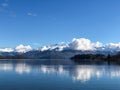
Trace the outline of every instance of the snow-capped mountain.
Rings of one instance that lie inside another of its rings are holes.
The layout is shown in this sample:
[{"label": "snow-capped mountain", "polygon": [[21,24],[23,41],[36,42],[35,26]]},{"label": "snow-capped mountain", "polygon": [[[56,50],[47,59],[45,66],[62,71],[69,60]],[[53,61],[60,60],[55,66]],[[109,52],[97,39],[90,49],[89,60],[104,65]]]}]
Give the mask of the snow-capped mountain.
[{"label": "snow-capped mountain", "polygon": [[44,46],[37,49],[40,51],[45,51],[49,50],[62,51],[70,47],[69,46],[68,44],[53,44],[55,45]]},{"label": "snow-capped mountain", "polygon": [[29,45],[25,46],[21,44],[22,45],[20,45],[15,48],[8,48],[0,49],[0,55],[14,55],[18,54],[32,58],[68,58],[76,54],[97,54],[95,53],[104,54],[114,54],[120,52],[120,43],[115,43],[117,44],[113,43],[103,44],[99,42],[95,42],[95,43],[90,41],[89,39],[82,38],[78,39],[74,38],[70,43],[64,43],[51,45],[45,46],[43,46],[37,49],[31,49],[33,48]]},{"label": "snow-capped mountain", "polygon": [[0,52],[8,52],[6,53],[14,52],[21,53],[25,53],[32,50],[31,46],[29,45],[25,46],[21,44],[22,45],[20,45],[15,48],[4,48],[0,49]]},{"label": "snow-capped mountain", "polygon": [[27,52],[31,51],[32,49],[30,45],[25,46],[21,44],[22,45],[20,45],[15,48],[4,48],[0,49],[0,55],[3,56],[14,56],[18,54],[20,54],[20,55]]},{"label": "snow-capped mountain", "polygon": [[66,43],[62,44],[58,44],[46,46],[40,47],[38,50],[42,51],[53,50],[59,51],[70,50],[85,51],[108,51],[112,52],[116,51],[119,52],[120,50],[120,43],[116,43],[115,45],[115,43],[103,44],[99,42],[95,42],[95,43],[92,42],[88,39],[83,38],[77,39],[74,38],[71,43],[64,44]]}]

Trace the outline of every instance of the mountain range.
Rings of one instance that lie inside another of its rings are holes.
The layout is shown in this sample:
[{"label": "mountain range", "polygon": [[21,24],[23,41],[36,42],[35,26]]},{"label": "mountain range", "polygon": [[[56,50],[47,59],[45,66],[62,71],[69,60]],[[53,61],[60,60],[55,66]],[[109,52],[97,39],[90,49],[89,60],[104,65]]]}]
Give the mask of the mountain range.
[{"label": "mountain range", "polygon": [[106,55],[111,54],[115,54],[119,52],[120,52],[120,43],[115,44],[113,43],[105,44],[105,45],[99,42],[95,42],[95,43],[92,42],[88,39],[83,38],[77,39],[75,38],[71,41],[73,42],[67,43],[55,44],[53,45],[43,46],[39,48],[35,49],[31,49],[33,48],[29,45],[25,46],[21,44],[22,45],[20,45],[15,48],[8,48],[0,49],[0,55],[3,56],[11,56],[20,55],[28,58],[41,59],[67,59],[75,55],[80,54],[104,54]]}]

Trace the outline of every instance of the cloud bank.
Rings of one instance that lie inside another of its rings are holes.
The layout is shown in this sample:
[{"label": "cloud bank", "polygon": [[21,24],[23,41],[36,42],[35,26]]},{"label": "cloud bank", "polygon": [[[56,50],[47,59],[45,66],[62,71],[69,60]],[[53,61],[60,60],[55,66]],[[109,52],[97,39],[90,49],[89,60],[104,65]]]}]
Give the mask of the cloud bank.
[{"label": "cloud bank", "polygon": [[0,49],[0,52],[13,52],[15,50],[11,48],[3,48],[5,49]]},{"label": "cloud bank", "polygon": [[77,39],[75,37],[69,45],[69,48],[75,50],[84,50],[82,51],[89,50],[96,50],[97,47],[101,47],[102,43],[98,42],[94,43],[92,42],[88,39],[83,38]]},{"label": "cloud bank", "polygon": [[32,50],[32,47],[29,45],[25,46],[21,44],[22,45],[20,45],[13,49],[14,48],[4,48],[0,49],[0,52],[12,52],[25,53]]},{"label": "cloud bank", "polygon": [[25,46],[21,44],[22,45],[17,46],[15,49],[15,51],[21,53],[21,52],[24,53],[32,50],[31,46],[29,45]]},{"label": "cloud bank", "polygon": [[104,44],[98,41],[97,42],[93,42],[90,40],[85,38],[81,38],[77,39],[78,38],[73,38],[73,39],[70,43],[58,44],[54,45],[44,46],[38,49],[42,51],[49,50],[55,50],[60,51],[68,49],[73,50],[89,51],[97,50],[104,51],[104,50],[107,51],[112,51],[113,50],[120,51],[120,42],[118,43],[112,43]]},{"label": "cloud bank", "polygon": [[[89,51],[97,51],[95,50],[102,51],[120,51],[120,42],[118,43],[114,43],[102,44],[101,42],[97,41],[98,42],[93,42],[90,40],[85,38],[81,38],[77,39],[78,38],[73,38],[73,40],[69,43],[54,44],[54,45],[43,46],[35,50],[43,51],[52,50],[58,51],[69,50],[74,50]],[[13,49],[14,48],[8,48],[0,49],[0,52],[14,52],[12,51],[20,53],[25,53],[32,50],[32,47],[29,45],[25,46],[21,44],[22,45],[20,45]]]}]

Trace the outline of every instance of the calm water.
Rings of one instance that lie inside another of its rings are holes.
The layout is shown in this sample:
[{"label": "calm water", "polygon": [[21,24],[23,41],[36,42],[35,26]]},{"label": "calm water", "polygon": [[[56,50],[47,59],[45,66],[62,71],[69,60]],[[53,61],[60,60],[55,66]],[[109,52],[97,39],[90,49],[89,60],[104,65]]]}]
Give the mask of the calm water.
[{"label": "calm water", "polygon": [[77,65],[72,62],[71,62],[68,60],[4,60],[0,61],[0,90],[120,90],[120,66],[116,65]]}]

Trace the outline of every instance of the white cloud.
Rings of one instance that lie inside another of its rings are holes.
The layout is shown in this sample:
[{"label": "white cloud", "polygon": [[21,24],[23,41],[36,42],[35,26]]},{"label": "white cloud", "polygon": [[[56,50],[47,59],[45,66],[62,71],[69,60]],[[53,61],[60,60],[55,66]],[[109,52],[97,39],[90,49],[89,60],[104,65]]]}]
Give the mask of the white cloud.
[{"label": "white cloud", "polygon": [[77,50],[93,50],[94,49],[92,45],[90,40],[82,38],[78,39],[74,38],[70,44],[69,43],[70,49]]},{"label": "white cloud", "polygon": [[79,50],[85,51],[90,50],[105,50],[109,51],[113,50],[120,51],[120,43],[114,43],[102,44],[102,43],[98,41],[97,42],[93,42],[90,40],[85,38],[81,38],[77,39],[75,38],[69,43],[65,43],[61,44],[63,43],[59,44],[51,45],[41,47],[39,50],[43,51],[48,50],[54,50],[61,51],[66,49]]},{"label": "white cloud", "polygon": [[106,45],[108,47],[112,49],[118,48],[119,50],[120,48],[120,42],[118,43],[114,44],[116,43],[110,43]]},{"label": "white cloud", "polygon": [[11,48],[3,48],[5,49],[0,49],[0,52],[13,52],[15,50]]},{"label": "white cloud", "polygon": [[[97,50],[101,51],[99,50],[104,51],[102,50],[107,51],[120,51],[120,41],[119,43],[115,43],[101,44],[103,43],[96,41],[98,42],[93,42],[90,40],[85,38],[81,38],[77,39],[75,38],[69,43],[61,43],[52,45],[44,46],[43,46],[38,49],[35,50],[39,50],[42,51],[51,50],[60,51],[69,49],[74,50],[80,50],[85,51],[89,50],[88,51],[93,50]],[[25,53],[33,49],[32,48],[30,45],[25,46],[21,44],[22,45],[17,46],[15,49],[9,48],[0,49],[0,52],[11,52],[15,51],[16,52]],[[39,46],[39,44],[37,43],[32,44],[35,45]]]},{"label": "white cloud", "polygon": [[93,43],[88,39],[83,38],[77,39],[75,37],[69,45],[69,48],[75,50],[95,50],[94,44],[95,45],[97,44]]},{"label": "white cloud", "polygon": [[94,46],[94,47],[98,48],[103,46],[104,45],[100,42],[97,42],[93,44]]},{"label": "white cloud", "polygon": [[25,46],[21,44],[22,45],[17,46],[15,49],[15,51],[21,53],[25,53],[33,49],[31,47],[30,45]]},{"label": "white cloud", "polygon": [[30,45],[25,46],[21,44],[22,45],[17,46],[15,49],[11,48],[6,48],[0,49],[0,52],[13,52],[13,51],[21,53],[25,53],[33,49],[32,48]]},{"label": "white cloud", "polygon": [[96,41],[98,42],[93,42],[90,40],[85,38],[81,38],[77,39],[75,37],[69,45],[69,48],[75,50],[84,50],[82,51],[89,50],[100,50],[113,51],[120,51],[120,41],[119,43],[115,43],[101,44],[103,43]]},{"label": "white cloud", "polygon": [[102,47],[104,51],[120,51],[120,43],[109,43],[104,45],[102,46],[104,47]]},{"label": "white cloud", "polygon": [[29,16],[35,16],[33,17],[37,16],[37,14],[29,12],[29,13],[26,14]]}]

